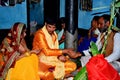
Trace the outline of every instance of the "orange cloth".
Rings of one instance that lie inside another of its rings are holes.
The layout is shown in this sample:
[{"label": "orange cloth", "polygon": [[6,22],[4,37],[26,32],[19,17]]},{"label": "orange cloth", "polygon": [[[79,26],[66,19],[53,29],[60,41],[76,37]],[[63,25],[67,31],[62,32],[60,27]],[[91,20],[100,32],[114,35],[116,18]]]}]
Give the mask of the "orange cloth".
[{"label": "orange cloth", "polygon": [[[54,31],[54,34],[52,36],[47,32],[46,27],[45,25],[43,28],[37,31],[34,37],[33,44],[33,49],[37,49],[37,50],[41,49],[40,56],[39,54],[40,63],[44,63],[44,64],[53,66],[55,67],[55,71],[54,69],[53,74],[56,79],[60,79],[64,77],[65,76],[65,72],[69,73],[75,70],[76,68],[75,62],[74,64],[72,61],[69,61],[69,63],[67,62],[65,63],[60,61],[60,59],[59,61],[57,57],[60,55],[62,55],[62,50],[58,49],[59,47],[57,36],[57,35]],[[73,66],[69,66],[70,64]],[[68,67],[67,65],[68,64]]]},{"label": "orange cloth", "polygon": [[14,68],[10,68],[8,72],[6,80],[40,80],[38,73],[38,66],[35,65],[38,65],[38,58],[35,54],[31,54],[31,56],[26,57],[22,58],[16,62],[15,67]]},{"label": "orange cloth", "polygon": [[[57,35],[55,32],[54,34],[56,38],[57,39],[53,39],[55,40],[54,42],[52,38],[47,31],[46,32],[45,27],[37,31],[34,37],[33,44],[33,49],[38,49],[36,50],[42,49],[42,51],[45,55],[50,56],[57,56],[62,55],[62,50],[59,50],[58,48],[58,44]],[[46,35],[45,36],[45,34],[46,34]]]}]

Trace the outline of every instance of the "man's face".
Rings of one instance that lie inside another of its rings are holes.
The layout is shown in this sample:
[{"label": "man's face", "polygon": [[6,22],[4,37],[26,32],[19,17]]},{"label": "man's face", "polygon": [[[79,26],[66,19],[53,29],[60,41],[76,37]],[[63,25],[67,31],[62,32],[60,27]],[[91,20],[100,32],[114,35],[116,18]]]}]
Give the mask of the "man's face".
[{"label": "man's face", "polygon": [[100,31],[101,32],[105,32],[106,31],[108,27],[105,22],[103,17],[101,17],[100,19],[99,17],[98,24],[98,28]]},{"label": "man's face", "polygon": [[56,29],[56,28],[55,24],[51,25],[52,24],[46,24],[46,28],[49,34],[52,34]]}]

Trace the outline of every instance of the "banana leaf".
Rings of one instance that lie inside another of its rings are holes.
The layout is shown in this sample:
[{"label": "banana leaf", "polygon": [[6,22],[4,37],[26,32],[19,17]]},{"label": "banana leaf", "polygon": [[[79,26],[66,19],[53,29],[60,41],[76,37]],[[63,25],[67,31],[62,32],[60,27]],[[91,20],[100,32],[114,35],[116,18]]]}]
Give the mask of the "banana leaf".
[{"label": "banana leaf", "polygon": [[75,75],[74,80],[88,80],[87,75],[86,67],[85,66]]},{"label": "banana leaf", "polygon": [[120,1],[119,1],[115,3],[115,7],[120,7]]},{"label": "banana leaf", "polygon": [[90,43],[90,50],[93,56],[96,56],[97,54],[101,54],[100,53],[96,45],[92,40]]},{"label": "banana leaf", "polygon": [[[87,76],[87,72],[86,67],[85,65],[76,75],[74,78],[74,80],[88,80]],[[99,52],[97,47],[95,43],[92,41],[91,40],[90,47],[91,45],[90,49],[92,53],[93,56],[97,56],[95,55],[100,54],[100,52]]]}]

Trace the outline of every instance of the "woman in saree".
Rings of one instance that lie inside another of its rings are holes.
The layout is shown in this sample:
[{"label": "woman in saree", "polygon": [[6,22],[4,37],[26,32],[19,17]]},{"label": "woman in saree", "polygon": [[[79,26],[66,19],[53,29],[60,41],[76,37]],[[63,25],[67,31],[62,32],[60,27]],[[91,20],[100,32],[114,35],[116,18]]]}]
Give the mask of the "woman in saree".
[{"label": "woman in saree", "polygon": [[31,51],[27,48],[26,43],[24,39],[26,35],[26,28],[25,24],[21,23],[17,22],[19,23],[15,23],[8,34],[4,39],[2,42],[2,44],[0,46],[0,78],[4,80],[6,79],[7,80],[40,80],[38,74],[38,59],[36,53],[40,51]]}]

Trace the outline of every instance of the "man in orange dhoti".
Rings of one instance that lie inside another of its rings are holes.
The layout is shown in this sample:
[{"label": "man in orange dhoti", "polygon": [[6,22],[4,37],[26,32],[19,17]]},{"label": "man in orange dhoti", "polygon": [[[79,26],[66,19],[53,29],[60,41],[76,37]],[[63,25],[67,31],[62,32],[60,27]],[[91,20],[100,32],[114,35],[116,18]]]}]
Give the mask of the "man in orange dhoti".
[{"label": "man in orange dhoti", "polygon": [[80,54],[76,54],[72,49],[65,49],[61,50],[59,49],[59,45],[56,32],[55,31],[56,27],[55,25],[55,21],[51,19],[47,19],[45,22],[45,26],[44,24],[43,28],[39,29],[36,33],[33,40],[33,50],[38,50],[40,49],[41,51],[39,55],[40,67],[41,65],[39,73],[40,75],[40,79],[44,80],[48,80],[61,79],[65,77],[65,75],[69,74],[75,70],[76,68],[76,64],[73,62],[65,58],[67,57],[61,55],[68,54],[70,57],[75,58],[79,56],[80,56]]}]

